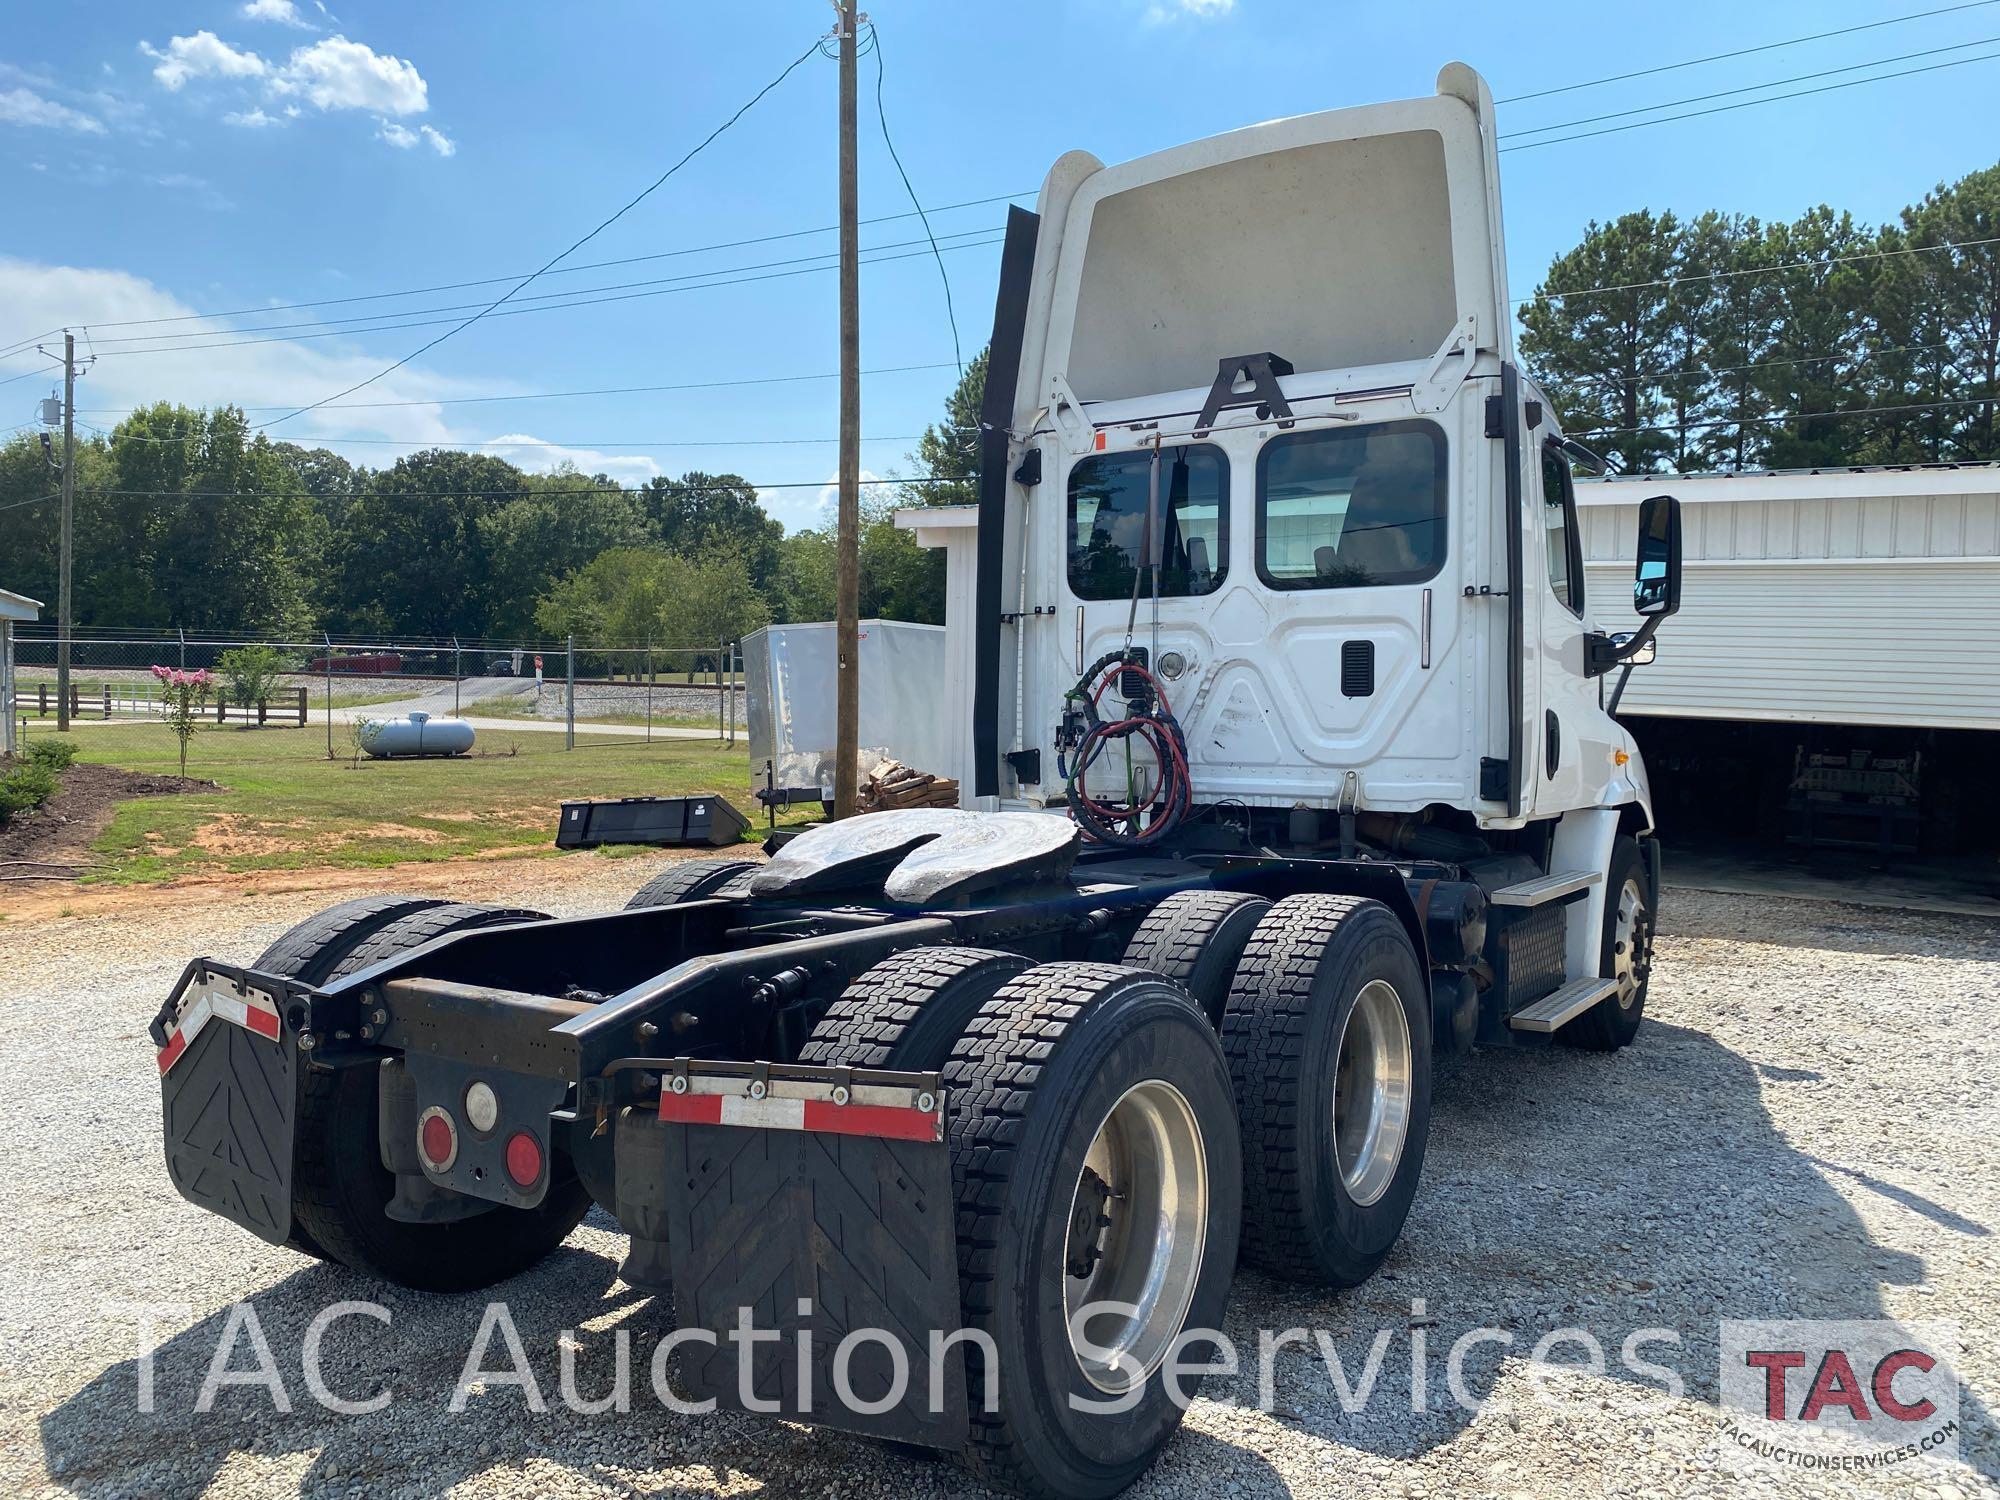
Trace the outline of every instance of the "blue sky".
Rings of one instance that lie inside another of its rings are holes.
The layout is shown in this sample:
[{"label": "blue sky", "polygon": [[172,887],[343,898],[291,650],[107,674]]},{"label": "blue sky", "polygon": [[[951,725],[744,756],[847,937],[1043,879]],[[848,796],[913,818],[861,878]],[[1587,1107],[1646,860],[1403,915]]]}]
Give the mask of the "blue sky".
[{"label": "blue sky", "polygon": [[[759,0],[734,6],[269,0],[107,0],[107,4],[14,6],[0,47],[0,347],[63,322],[88,324],[101,359],[79,389],[84,420],[107,427],[137,400],[238,401],[261,420],[339,389],[418,347],[436,328],[327,333],[322,318],[455,307],[497,294],[497,286],[199,323],[110,328],[117,321],[266,307],[525,273],[630,197],[809,45],[832,20],[826,0]],[[1055,156],[1079,146],[1110,162],[1266,118],[1431,91],[1437,66],[1457,57],[1484,71],[1498,98],[1935,8],[1949,0],[1727,3],[1374,6],[1339,0],[1019,0],[1006,6],[879,0],[889,122],[917,190],[930,206],[1032,191]],[[831,444],[837,421],[833,380],[721,387],[716,381],[824,375],[836,367],[833,275],[781,263],[833,250],[827,233],[555,276],[529,294],[736,270],[740,283],[484,321],[348,401],[407,404],[320,410],[273,430],[377,464],[431,442],[479,443],[533,468],[563,459],[630,479],[699,467],[772,483],[820,483],[834,471]],[[1935,185],[2000,159],[1990,102],[1997,62],[1974,64],[1502,156],[1511,277],[1518,296],[1588,222],[1642,207],[1790,215],[1824,200],[1876,221]],[[587,264],[829,226],[835,214],[835,65],[814,57],[684,172],[573,258]],[[2000,52],[2000,3],[1502,108],[1508,132],[1990,39],[1994,44],[1882,64],[1885,72]],[[864,369],[917,366],[863,382],[864,468],[894,473],[956,377],[937,270],[926,254],[864,269]],[[954,291],[964,352],[977,350],[990,324],[1001,203],[936,215]],[[908,210],[874,117],[875,60],[862,61],[862,215]],[[111,342],[141,334],[288,324],[233,348]],[[27,420],[44,387],[33,377],[0,386],[0,428]],[[464,404],[461,398],[647,385],[704,389]],[[769,493],[771,509],[793,527],[814,521],[821,495],[810,488]],[[902,257],[919,228],[908,219],[864,227],[863,244]],[[0,381],[36,365],[31,354],[0,357]]]}]

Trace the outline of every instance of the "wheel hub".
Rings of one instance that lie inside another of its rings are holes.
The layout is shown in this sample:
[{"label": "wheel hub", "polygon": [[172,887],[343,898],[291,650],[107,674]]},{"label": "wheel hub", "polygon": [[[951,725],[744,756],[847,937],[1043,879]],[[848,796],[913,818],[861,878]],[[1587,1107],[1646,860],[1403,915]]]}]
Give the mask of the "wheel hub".
[{"label": "wheel hub", "polygon": [[1071,1192],[1065,1240],[1064,1315],[1072,1352],[1087,1379],[1099,1389],[1115,1395],[1143,1382],[1160,1364],[1186,1320],[1200,1274],[1208,1223],[1207,1163],[1200,1129],[1187,1098],[1171,1083],[1154,1078],[1134,1085],[1112,1106],[1092,1140]]},{"label": "wheel hub", "polygon": [[1386,980],[1375,979],[1364,985],[1350,1010],[1340,1038],[1334,1090],[1334,1136],[1337,1164],[1349,1196],[1364,1208],[1379,1200],[1393,1182],[1407,1136],[1413,1092],[1414,1068],[1409,1028],[1399,994]]}]

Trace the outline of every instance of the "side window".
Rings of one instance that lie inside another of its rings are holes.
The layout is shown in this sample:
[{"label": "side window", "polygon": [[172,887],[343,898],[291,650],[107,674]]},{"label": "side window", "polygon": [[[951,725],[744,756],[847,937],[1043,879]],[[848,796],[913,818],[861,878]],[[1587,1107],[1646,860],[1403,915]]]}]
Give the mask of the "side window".
[{"label": "side window", "polygon": [[1581,616],[1584,605],[1580,547],[1570,466],[1567,457],[1551,444],[1542,448],[1542,521],[1551,590],[1565,607]]},{"label": "side window", "polygon": [[[1129,599],[1146,558],[1145,529],[1152,484],[1153,452],[1143,451],[1088,457],[1071,469],[1068,490],[1069,551],[1068,570],[1072,591],[1082,599]],[[1227,571],[1228,462],[1218,447],[1201,444],[1166,448],[1159,455],[1159,505],[1164,535],[1160,558],[1160,592],[1164,598],[1209,594],[1222,585]],[[1150,593],[1150,569],[1139,586]]]},{"label": "side window", "polygon": [[1300,590],[1419,583],[1436,575],[1444,563],[1448,490],[1445,441],[1441,430],[1429,422],[1405,421],[1276,436],[1264,445],[1258,460],[1257,521],[1259,577],[1273,589]]}]

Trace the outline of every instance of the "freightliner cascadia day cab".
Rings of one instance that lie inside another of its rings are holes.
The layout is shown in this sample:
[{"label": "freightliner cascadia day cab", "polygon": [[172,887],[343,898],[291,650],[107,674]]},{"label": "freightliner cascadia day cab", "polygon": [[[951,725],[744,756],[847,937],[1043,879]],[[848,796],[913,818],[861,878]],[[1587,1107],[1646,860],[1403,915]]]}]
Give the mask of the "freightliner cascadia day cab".
[{"label": "freightliner cascadia day cab", "polygon": [[1664,496],[1642,506],[1630,638],[1595,626],[1579,560],[1571,465],[1591,461],[1514,362],[1490,95],[1474,71],[1447,66],[1433,97],[1265,123],[1111,168],[1071,153],[1007,231],[983,426],[973,785],[965,809],[878,813],[805,830],[766,861],[678,861],[617,912],[576,919],[428,898],[366,897],[299,925],[252,963],[192,961],[156,1020],[169,1173],[180,1193],[265,1238],[400,1285],[452,1292],[496,1285],[549,1253],[595,1201],[632,1237],[622,1277],[671,1301],[680,1395],[937,1448],[1022,1495],[1103,1497],[1131,1483],[1170,1437],[1198,1380],[1171,1377],[1189,1335],[1220,1327],[1238,1255],[1273,1274],[1340,1289],[1369,1278],[1396,1242],[1422,1175],[1436,1056],[1483,1047],[1627,1045],[1641,1024],[1660,876],[1647,785],[1635,745],[1604,706],[1679,598],[1678,507]]}]

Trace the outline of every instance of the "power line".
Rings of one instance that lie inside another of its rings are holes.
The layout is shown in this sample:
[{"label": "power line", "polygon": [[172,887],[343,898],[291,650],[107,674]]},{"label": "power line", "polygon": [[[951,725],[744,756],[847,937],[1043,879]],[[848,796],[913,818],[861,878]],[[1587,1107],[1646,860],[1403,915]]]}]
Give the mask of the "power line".
[{"label": "power line", "polygon": [[[1499,147],[1501,152],[1532,149],[1711,115],[1830,92],[1877,82],[1918,75],[2000,58],[2000,52],[1942,63],[1807,89],[1672,115],[1563,136]],[[1673,108],[1690,101],[1675,101],[1655,108]]]},{"label": "power line", "polygon": [[1987,396],[1916,403],[1871,406],[1810,412],[1774,414],[1749,417],[1716,419],[1690,423],[1657,423],[1631,427],[1589,429],[1573,435],[1579,437],[1625,435],[1641,432],[1669,433],[1678,431],[1777,423],[1792,423],[1829,418],[1902,413],[1964,406],[1993,404],[1999,398]]},{"label": "power line", "polygon": [[[511,448],[721,448],[787,446],[829,446],[839,443],[839,438],[751,438],[731,440],[554,440],[531,438],[435,441],[322,435],[320,442],[434,449]],[[129,433],[115,434],[98,427],[89,428],[95,434],[110,440],[164,445],[208,441],[207,433],[163,437]],[[914,442],[922,435],[887,435],[861,438],[863,443]]]},{"label": "power line", "polygon": [[1886,355],[1925,353],[1954,347],[1950,341],[1914,346],[1894,346],[1850,352],[1839,350],[1726,367],[1662,368],[1622,375],[1587,376],[1564,382],[1564,390],[1594,386],[1615,386],[1663,384],[1668,381],[1689,376],[1707,377],[1852,358],[1873,360]]},{"label": "power line", "polygon": [[[591,297],[569,302],[503,309],[490,314],[493,319],[649,298],[821,273],[836,268],[832,266],[810,266],[797,269],[600,297]],[[454,321],[448,318],[379,325],[365,330],[338,329],[243,339],[218,338],[211,342],[168,345],[141,349],[110,350],[102,357],[118,357],[239,347],[278,342],[291,342],[433,326]],[[946,251],[985,248],[1002,243],[1004,236],[996,233],[992,238],[945,246]],[[879,255],[862,262],[871,265],[925,256],[929,250],[914,250],[892,255]],[[389,371],[385,370],[348,390],[358,390]],[[336,397],[302,410],[338,403]]]},{"label": "power line", "polygon": [[1964,3],[1759,45],[1513,96],[1495,102],[1503,105],[1523,102],[1756,54],[1958,12],[1990,6],[2000,0],[1970,0]]},{"label": "power line", "polygon": [[753,95],[726,120],[629,201],[483,309],[362,381],[261,426],[275,426],[357,391],[414,360],[494,310],[520,290],[617,221],[665,183],[729,129],[818,50],[817,40]]},{"label": "power line", "polygon": [[[362,333],[379,331],[388,325],[385,320],[404,320],[478,309],[482,304],[474,302],[417,308],[331,319],[313,319],[292,323],[243,325],[230,328],[202,328],[181,332],[106,338],[107,346],[219,337],[226,334],[274,333],[300,329],[311,329]],[[661,287],[695,290],[715,277],[794,266],[831,259],[833,252],[824,252],[766,262],[719,267],[690,274],[572,289],[513,300],[509,311],[548,309],[528,304],[588,305],[559,299],[583,299],[601,294]],[[912,239],[867,247],[871,254],[929,244],[935,251],[935,241]],[[998,233],[993,225],[946,235],[948,241]],[[417,326],[404,321],[392,326]]]},{"label": "power line", "polygon": [[1610,294],[1615,292],[1672,286],[1799,269],[1813,269],[1871,260],[1955,250],[1969,250],[2000,244],[2000,235],[1969,241],[1953,241],[1924,246],[1902,246],[1888,249],[1770,263],[1765,265],[1607,285],[1557,292],[1541,291],[1516,301],[1517,306],[1544,299],[1555,300]]},{"label": "power line", "polygon": [[877,63],[876,104],[883,139],[903,185],[930,241],[930,245],[943,288],[953,344],[955,361],[962,384],[964,376],[963,361],[950,281],[927,216],[896,150],[888,127],[883,99],[885,69],[878,28],[871,22],[868,29]]},{"label": "power line", "polygon": [[[356,410],[497,403],[630,394],[672,392],[793,383],[838,379],[838,371],[803,375],[746,378],[621,387],[469,397],[330,404],[322,410]],[[935,371],[954,367],[949,361],[879,368],[862,371],[864,376]],[[147,408],[79,408],[80,414],[103,415],[128,415]],[[238,406],[244,413],[288,409],[289,404],[265,406]]]},{"label": "power line", "polygon": [[[536,488],[498,488],[448,491],[394,490],[399,499],[480,499],[573,498],[615,494],[640,495],[654,493],[650,486],[597,485],[586,479],[570,488],[560,488],[560,477],[554,477],[547,486]],[[254,490],[232,491],[192,491],[157,489],[109,489],[86,485],[83,493],[100,498],[132,498],[210,500],[251,498],[323,500],[364,498],[365,490],[344,489],[331,492]],[[825,490],[833,487],[831,481],[799,481],[770,483],[741,480],[736,484],[690,485],[663,475],[663,481],[685,493],[730,493],[745,487],[759,492],[783,490]],[[964,479],[950,476],[916,476],[905,478],[862,478],[859,483],[869,488],[966,483]],[[12,503],[16,504],[44,503],[39,500]]]},{"label": "power line", "polygon": [[[528,272],[382,292],[141,319],[93,323],[92,327],[113,328],[229,318],[343,305],[499,285],[522,279]],[[778,242],[832,232],[837,226],[827,225],[641,255],[556,267],[542,274],[558,276]],[[928,210],[933,215],[1035,197],[1032,191],[965,200]],[[870,217],[859,221],[861,227],[921,217],[916,211]],[[47,331],[19,343],[24,346],[48,335]]]},{"label": "power line", "polygon": [[[1698,103],[1745,94],[1901,62],[2000,43],[2000,35],[1961,43],[1932,47],[1890,57],[1819,70],[1805,74],[1722,90],[1681,100],[1615,111],[1565,122],[1503,133],[1501,139],[1524,135],[1541,134]],[[1855,83],[1876,81],[1862,78]]]}]

